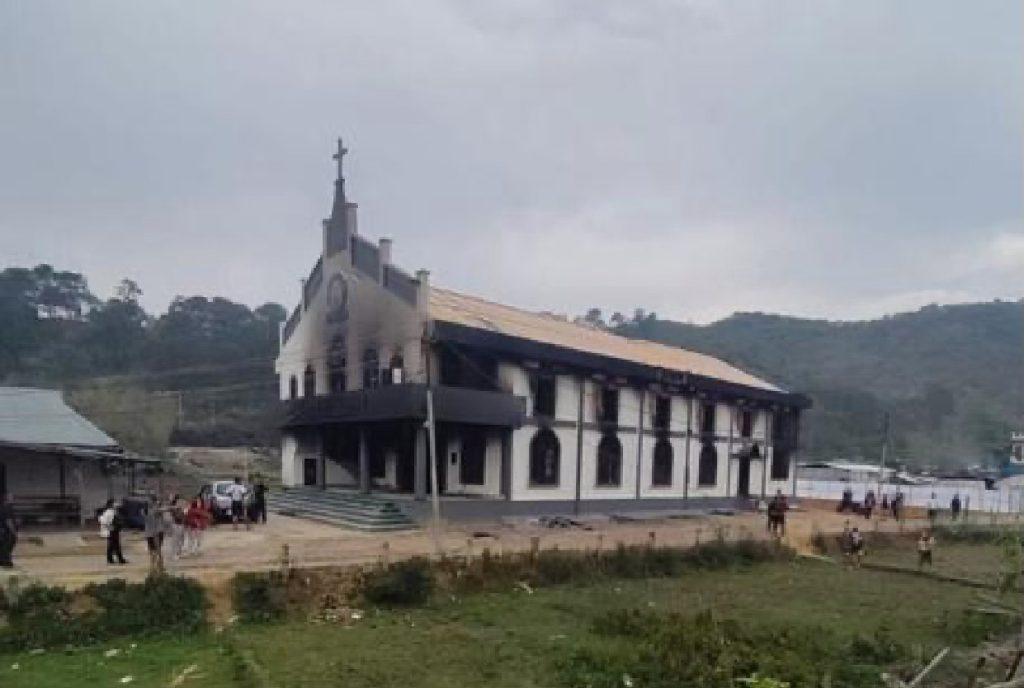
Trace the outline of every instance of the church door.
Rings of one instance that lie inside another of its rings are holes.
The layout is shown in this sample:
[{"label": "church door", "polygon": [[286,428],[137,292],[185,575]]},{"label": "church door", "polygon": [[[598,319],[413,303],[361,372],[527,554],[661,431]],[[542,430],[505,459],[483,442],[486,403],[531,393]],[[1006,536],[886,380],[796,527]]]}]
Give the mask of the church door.
[{"label": "church door", "polygon": [[749,455],[745,455],[739,458],[739,468],[737,478],[737,495],[741,497],[745,497],[749,496],[750,484],[750,475],[751,461]]},{"label": "church door", "polygon": [[318,466],[319,462],[317,458],[305,458],[303,461],[303,486],[316,486],[318,483]]}]

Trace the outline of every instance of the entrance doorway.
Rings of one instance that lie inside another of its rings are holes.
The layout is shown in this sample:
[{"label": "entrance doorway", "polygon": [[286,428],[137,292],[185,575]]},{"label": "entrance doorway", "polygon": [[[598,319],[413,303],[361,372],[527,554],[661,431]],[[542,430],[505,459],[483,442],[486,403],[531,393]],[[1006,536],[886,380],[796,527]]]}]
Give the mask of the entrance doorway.
[{"label": "entrance doorway", "polygon": [[318,466],[319,462],[317,458],[304,458],[303,463],[303,486],[316,486],[318,483]]},{"label": "entrance doorway", "polygon": [[737,495],[741,497],[748,497],[750,489],[750,476],[751,460],[749,454],[739,457],[739,463],[737,479]]}]

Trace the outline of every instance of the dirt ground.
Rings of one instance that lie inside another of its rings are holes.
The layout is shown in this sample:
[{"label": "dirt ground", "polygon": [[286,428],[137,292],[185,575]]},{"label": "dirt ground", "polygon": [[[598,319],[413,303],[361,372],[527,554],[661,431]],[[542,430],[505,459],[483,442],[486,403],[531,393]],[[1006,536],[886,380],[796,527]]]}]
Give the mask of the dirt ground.
[{"label": "dirt ground", "polygon": [[[291,566],[306,567],[374,563],[387,556],[391,561],[436,552],[432,529],[393,533],[371,534],[272,513],[268,524],[234,530],[231,525],[218,525],[206,531],[201,554],[176,561],[166,558],[169,572],[194,577],[215,588],[239,570],[268,570],[281,566],[285,545]],[[733,515],[651,520],[623,523],[597,519],[588,522],[589,528],[547,528],[534,523],[473,522],[443,524],[440,541],[448,556],[477,555],[487,548],[494,552],[529,550],[535,537],[540,548],[613,548],[619,543],[631,544],[650,543],[685,546],[721,535],[728,539],[768,537],[763,513],[738,513]],[[111,566],[105,563],[105,542],[93,531],[25,533],[15,553],[16,568],[0,578],[13,575],[32,580],[74,587],[115,577],[138,581],[148,573],[148,555],[140,533],[126,533],[123,538],[127,566]],[[847,517],[822,508],[790,511],[784,541],[799,550],[809,551],[811,536],[817,531],[827,533],[840,532]],[[908,520],[902,526],[891,519],[856,519],[851,522],[869,533],[875,530],[890,532],[921,527],[920,521]]]}]

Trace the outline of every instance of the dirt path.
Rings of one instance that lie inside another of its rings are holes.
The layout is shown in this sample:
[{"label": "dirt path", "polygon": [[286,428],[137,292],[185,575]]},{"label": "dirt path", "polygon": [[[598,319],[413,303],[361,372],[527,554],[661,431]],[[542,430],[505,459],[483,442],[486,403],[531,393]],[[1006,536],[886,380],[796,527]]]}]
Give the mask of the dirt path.
[{"label": "dirt path", "polygon": [[[434,540],[429,530],[382,534],[366,534],[302,519],[273,515],[269,524],[236,530],[226,524],[207,530],[201,555],[166,562],[169,572],[194,577],[213,587],[224,583],[239,570],[264,570],[280,566],[285,544],[293,567],[361,564],[379,561],[387,548],[389,558],[393,560],[434,553]],[[578,528],[552,529],[534,525],[514,525],[484,522],[448,524],[441,539],[445,553],[451,556],[476,555],[488,547],[493,553],[530,550],[534,538],[539,538],[539,548],[593,549],[652,542],[661,545],[689,546],[721,535],[728,539],[767,537],[763,514],[740,513],[729,516],[707,516],[622,523],[594,520],[591,531]],[[2,576],[15,575],[44,582],[74,587],[115,577],[141,581],[148,573],[148,558],[142,537],[134,532],[125,537],[126,566],[108,566],[104,559],[104,543],[95,533],[61,532],[30,538],[16,550],[16,570]],[[785,542],[799,551],[811,552],[811,538],[815,532],[838,533],[849,518],[824,509],[790,512]],[[866,531],[898,532],[900,525],[889,519],[851,520]],[[920,528],[921,522],[907,522],[902,528],[909,530]]]}]

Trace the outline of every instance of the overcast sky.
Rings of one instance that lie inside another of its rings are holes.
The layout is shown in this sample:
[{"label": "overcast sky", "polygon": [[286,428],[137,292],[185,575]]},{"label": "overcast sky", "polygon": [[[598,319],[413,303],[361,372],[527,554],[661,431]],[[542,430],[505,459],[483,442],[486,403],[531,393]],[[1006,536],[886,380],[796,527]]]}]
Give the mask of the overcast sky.
[{"label": "overcast sky", "polygon": [[95,292],[106,297],[122,276],[140,282],[148,309],[163,311],[174,294],[219,294],[254,306],[273,299],[291,307],[317,254],[332,195],[334,138],[346,138],[349,199],[360,203],[360,233],[394,238],[396,263],[408,269],[429,268],[436,284],[531,308],[580,313],[589,305],[628,312],[638,305],[668,317],[703,322],[743,309],[845,319],[872,317],[924,304],[1024,296],[1024,104],[1024,20],[1020,1],[840,1],[430,0],[355,2],[117,2],[0,0],[0,265],[48,263],[86,273]]}]

